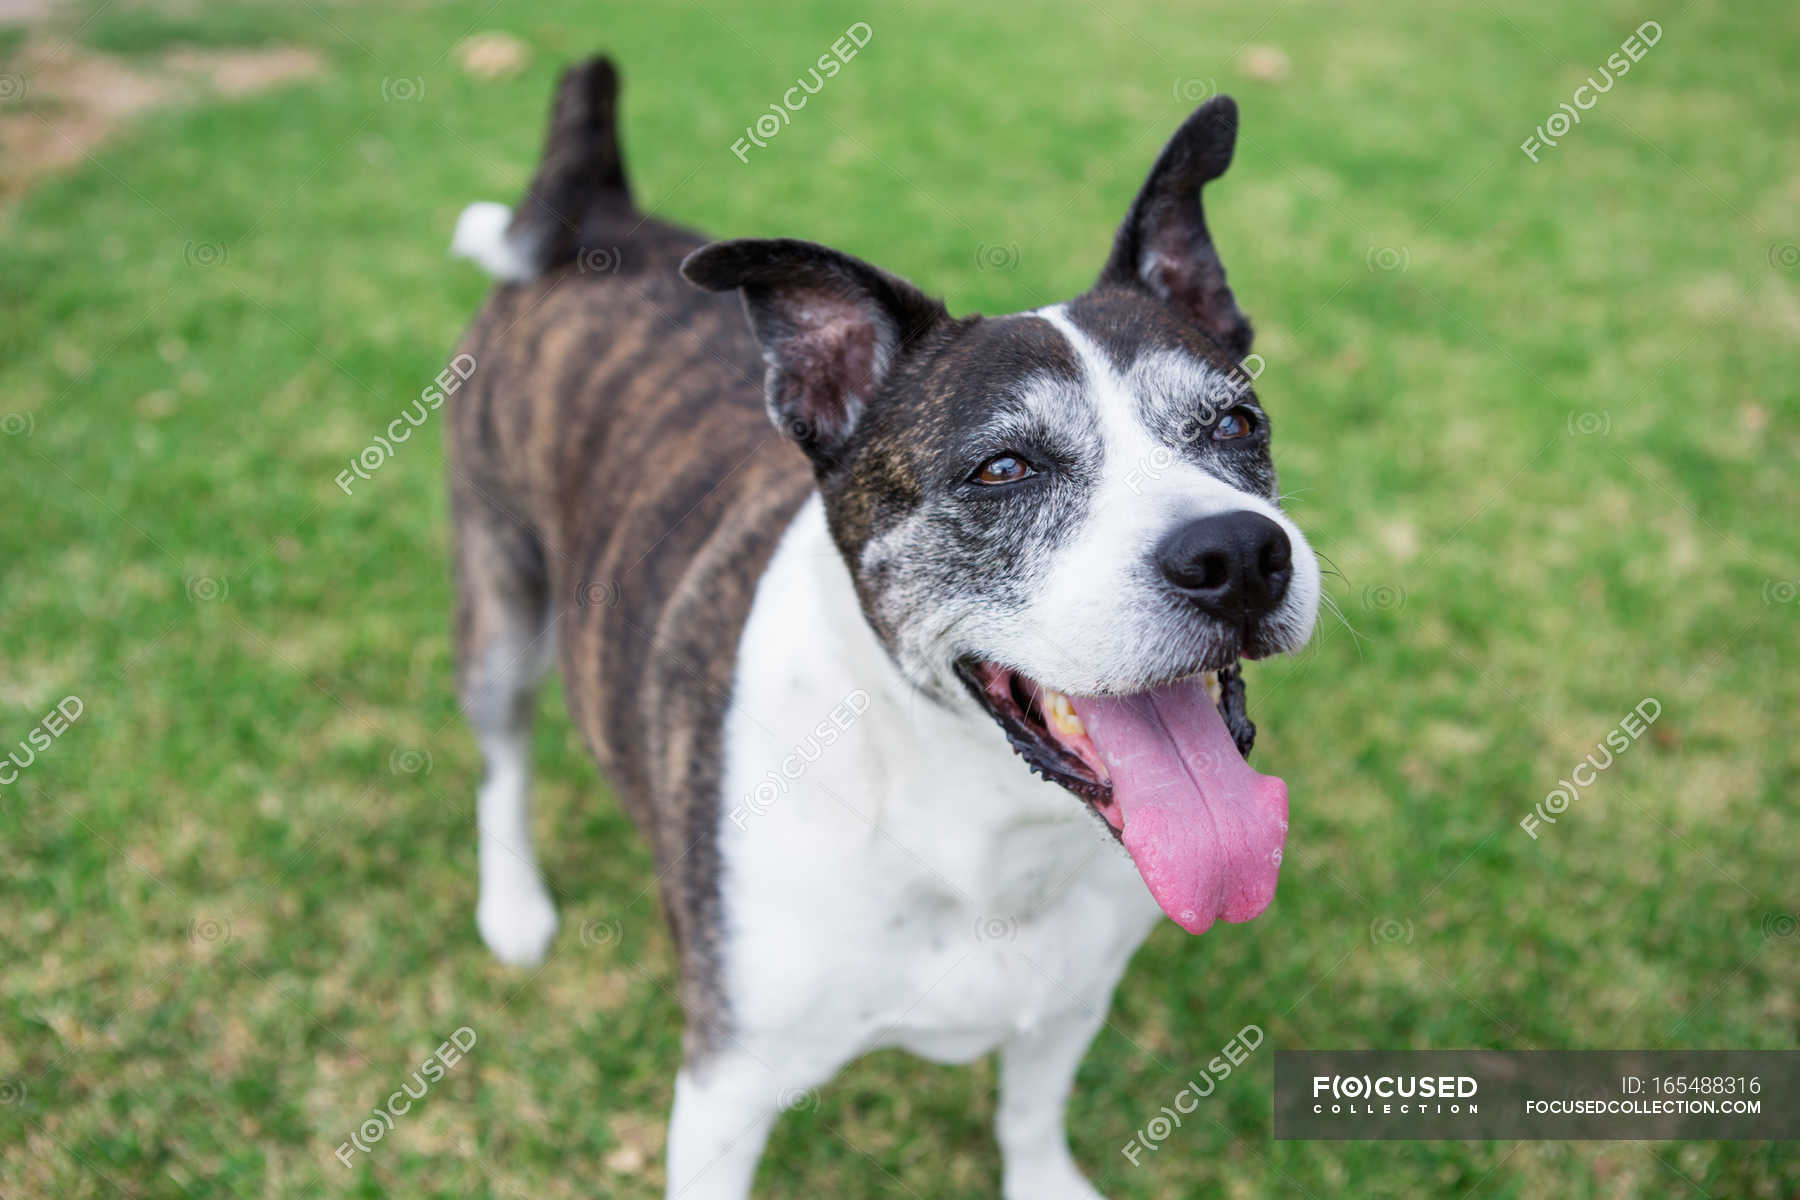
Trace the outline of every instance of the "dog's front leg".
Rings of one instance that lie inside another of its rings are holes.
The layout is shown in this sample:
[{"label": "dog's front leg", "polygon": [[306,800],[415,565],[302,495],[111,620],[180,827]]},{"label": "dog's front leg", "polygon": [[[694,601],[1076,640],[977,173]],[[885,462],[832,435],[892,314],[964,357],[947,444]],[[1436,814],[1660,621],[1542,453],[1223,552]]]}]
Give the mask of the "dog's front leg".
[{"label": "dog's front leg", "polygon": [[1071,1009],[1008,1041],[1002,1048],[1000,1092],[995,1128],[1003,1157],[1003,1194],[1006,1200],[1104,1200],[1081,1173],[1068,1146],[1064,1113],[1077,1069],[1105,1016],[1104,1000],[1085,1011]]},{"label": "dog's front leg", "polygon": [[747,1200],[767,1137],[784,1107],[793,1104],[804,1091],[786,1085],[790,1082],[764,1061],[743,1050],[728,1049],[683,1067],[677,1077],[667,1145],[667,1198],[675,1200]]}]

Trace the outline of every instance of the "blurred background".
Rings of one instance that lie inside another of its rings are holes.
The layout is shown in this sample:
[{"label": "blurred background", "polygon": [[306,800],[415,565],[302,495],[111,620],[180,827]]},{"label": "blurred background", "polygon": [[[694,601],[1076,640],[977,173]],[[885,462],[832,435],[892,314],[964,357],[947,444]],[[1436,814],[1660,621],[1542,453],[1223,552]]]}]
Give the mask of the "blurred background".
[{"label": "blurred background", "polygon": [[[466,202],[517,197],[537,156],[554,73],[599,48],[622,64],[626,155],[641,205],[719,235],[799,235],[858,253],[947,296],[953,311],[1027,309],[1085,289],[1158,146],[1199,100],[1228,90],[1244,110],[1236,165],[1207,195],[1207,216],[1266,363],[1260,381],[1289,509],[1341,572],[1313,647],[1249,670],[1260,763],[1290,782],[1294,819],[1280,896],[1265,918],[1193,940],[1165,925],[1136,959],[1082,1071],[1069,1122],[1077,1154],[1109,1196],[1794,1197],[1800,1161],[1781,1143],[1274,1143],[1270,1133],[1271,1048],[1795,1048],[1800,1025],[1796,476],[1796,346],[1800,333],[1800,8],[1776,2],[1443,6],[1416,0],[1173,6],[1130,0],[1036,6],[692,3],[0,0],[0,755],[0,1050],[0,1196],[656,1196],[678,1043],[674,968],[645,850],[572,736],[553,688],[538,727],[537,824],[564,928],[541,971],[502,969],[476,938],[473,805],[480,764],[452,693],[440,418],[345,493],[334,481],[441,368],[487,284],[445,247]],[[893,1053],[866,1059],[780,1125],[760,1177],[768,1195],[974,1197],[997,1193],[992,1064],[938,1069]],[[1263,1049],[1135,1166],[1121,1149],[1246,1024],[1267,1031]],[[466,1026],[479,1040],[368,1152],[336,1153],[434,1049]],[[867,44],[762,146],[732,147],[858,21]],[[1571,772],[1649,698],[1659,714],[1584,785]]]}]

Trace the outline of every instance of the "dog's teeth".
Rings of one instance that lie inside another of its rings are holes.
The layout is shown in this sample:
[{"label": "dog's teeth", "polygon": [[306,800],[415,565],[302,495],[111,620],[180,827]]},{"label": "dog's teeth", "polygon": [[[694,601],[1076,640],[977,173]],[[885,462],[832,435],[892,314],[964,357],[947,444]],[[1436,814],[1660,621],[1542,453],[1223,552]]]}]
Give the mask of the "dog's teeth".
[{"label": "dog's teeth", "polygon": [[1085,729],[1067,696],[1059,692],[1049,691],[1046,695],[1047,708],[1052,726],[1059,732],[1068,736],[1085,736]]},{"label": "dog's teeth", "polygon": [[1208,691],[1210,697],[1215,705],[1219,704],[1222,698],[1222,689],[1218,672],[1209,671],[1203,673],[1201,678]]}]

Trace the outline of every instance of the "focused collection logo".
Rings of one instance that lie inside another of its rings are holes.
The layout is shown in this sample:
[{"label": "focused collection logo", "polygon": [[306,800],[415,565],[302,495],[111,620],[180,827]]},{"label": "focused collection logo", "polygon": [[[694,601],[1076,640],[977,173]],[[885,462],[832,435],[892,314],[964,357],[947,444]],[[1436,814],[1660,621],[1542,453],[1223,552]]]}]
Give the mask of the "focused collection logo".
[{"label": "focused collection logo", "polygon": [[1312,1076],[1313,1113],[1323,1115],[1397,1115],[1478,1113],[1480,1107],[1474,1101],[1480,1085],[1474,1077],[1466,1075],[1333,1075]]},{"label": "focused collection logo", "polygon": [[1463,1139],[1518,1140],[1743,1140],[1800,1138],[1800,1051],[1594,1051],[1525,1050],[1275,1051],[1273,1122],[1275,1139],[1343,1141]]}]

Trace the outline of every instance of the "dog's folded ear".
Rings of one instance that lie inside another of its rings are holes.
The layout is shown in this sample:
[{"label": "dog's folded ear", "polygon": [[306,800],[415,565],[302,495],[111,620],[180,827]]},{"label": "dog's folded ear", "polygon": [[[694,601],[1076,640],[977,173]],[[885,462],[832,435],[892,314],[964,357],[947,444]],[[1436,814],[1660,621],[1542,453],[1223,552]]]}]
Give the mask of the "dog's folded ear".
[{"label": "dog's folded ear", "polygon": [[1203,185],[1223,174],[1231,162],[1238,129],[1238,108],[1229,96],[1216,96],[1192,113],[1164,147],[1116,235],[1112,252],[1095,285],[1145,288],[1186,315],[1237,361],[1250,352],[1252,325],[1237,306],[1205,222],[1200,194]]},{"label": "dog's folded ear", "polygon": [[904,281],[854,257],[811,242],[788,239],[718,241],[691,253],[681,265],[682,274],[696,286],[715,291],[739,289],[766,363],[765,390],[772,421],[822,465],[831,463],[902,350],[949,318],[943,305]]}]

